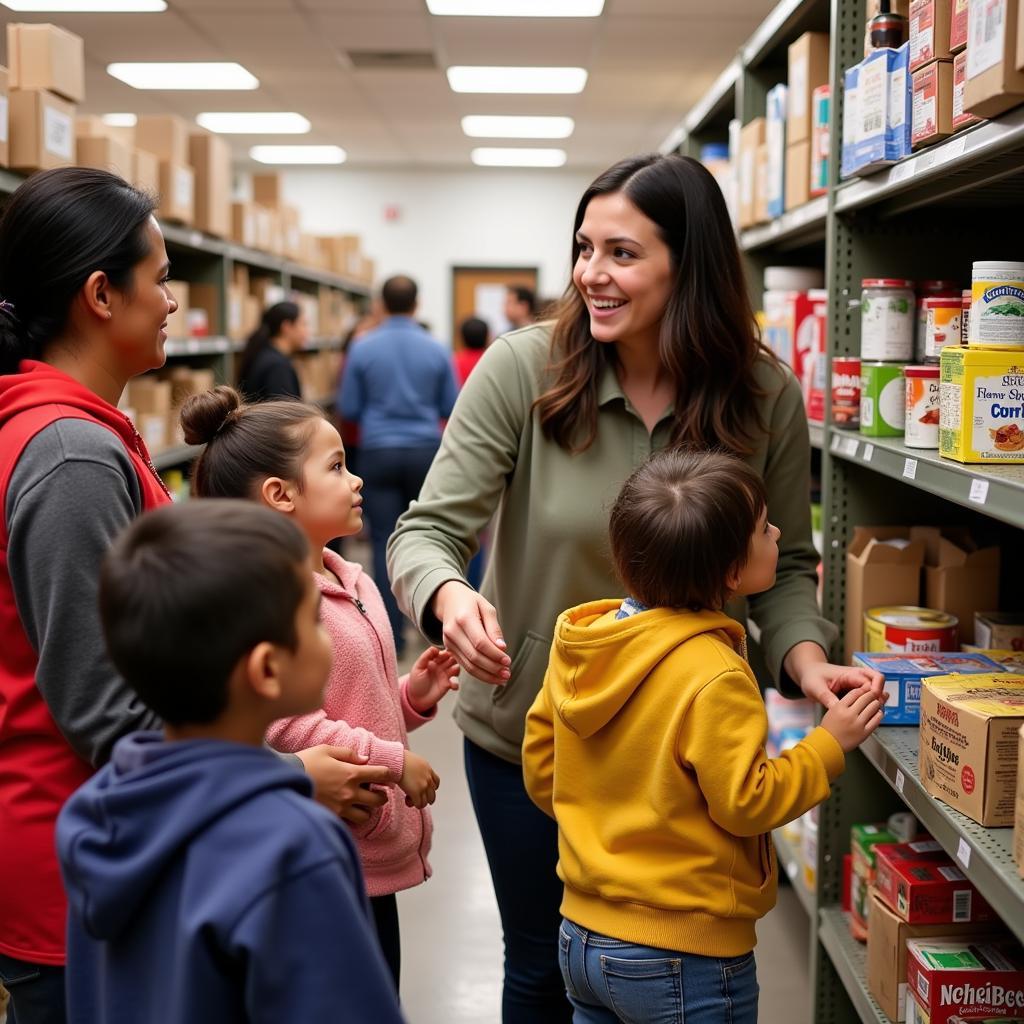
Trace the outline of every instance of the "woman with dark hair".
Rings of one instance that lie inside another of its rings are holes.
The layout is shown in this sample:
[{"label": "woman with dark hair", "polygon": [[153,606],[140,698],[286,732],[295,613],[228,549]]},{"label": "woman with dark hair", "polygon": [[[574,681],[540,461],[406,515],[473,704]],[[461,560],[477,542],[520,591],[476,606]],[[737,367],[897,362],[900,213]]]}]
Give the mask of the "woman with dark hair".
[{"label": "woman with dark hair", "polygon": [[[107,661],[96,599],[101,559],[114,538],[134,517],[171,500],[137,431],[116,405],[129,378],[163,364],[167,317],[178,307],[167,285],[169,262],[151,198],[106,171],[66,167],[32,176],[14,192],[0,222],[0,810],[0,979],[12,995],[11,1024],[57,1024],[64,1021],[65,900],[54,847],[55,819],[65,800],[109,757],[114,742],[131,731],[160,727],[158,717],[139,701]],[[369,817],[356,806],[384,803],[359,783],[387,781],[377,768],[340,763],[353,755],[336,748],[317,747],[300,755],[325,804],[359,822]]]},{"label": "woman with dark hair", "polygon": [[264,310],[260,325],[250,336],[241,357],[238,373],[238,386],[250,401],[290,398],[301,399],[301,385],[290,357],[308,342],[310,334],[307,320],[299,305],[290,301],[281,301]]},{"label": "woman with dark hair", "polygon": [[[578,203],[572,245],[572,279],[552,323],[539,324],[493,343],[467,382],[420,495],[399,522],[389,550],[389,572],[400,604],[433,642],[443,642],[465,669],[455,718],[464,732],[467,776],[494,883],[505,936],[504,1024],[541,1024],[572,1019],[558,964],[560,884],[556,826],[526,796],[520,767],[525,718],[545,675],[555,618],[563,610],[618,590],[607,548],[608,511],[624,480],[653,452],[671,445],[726,450],[742,457],[764,478],[772,522],[782,530],[777,579],[773,589],[750,599],[749,613],[760,628],[763,653],[777,685],[832,706],[841,690],[865,686],[881,693],[881,676],[827,662],[836,631],[820,614],[816,598],[818,556],[811,543],[809,497],[810,444],[799,383],[760,343],[734,234],[720,189],[706,169],[692,159],[652,155],[623,160],[597,178]],[[469,587],[464,574],[480,530],[500,506],[482,594]],[[749,608],[738,604],[728,614],[745,623]]]}]

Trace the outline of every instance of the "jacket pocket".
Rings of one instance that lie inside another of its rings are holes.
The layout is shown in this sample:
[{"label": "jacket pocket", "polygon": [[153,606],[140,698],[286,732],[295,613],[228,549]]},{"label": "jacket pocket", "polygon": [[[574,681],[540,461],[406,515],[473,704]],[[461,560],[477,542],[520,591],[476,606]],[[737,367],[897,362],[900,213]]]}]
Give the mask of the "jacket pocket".
[{"label": "jacket pocket", "polygon": [[381,787],[371,786],[372,791],[384,791],[387,796],[387,801],[373,812],[367,822],[353,827],[353,836],[358,842],[371,840],[378,837],[387,831],[394,816],[394,801],[400,797],[404,800],[404,793],[396,786]]},{"label": "jacket pocket", "polygon": [[551,640],[534,631],[528,631],[512,658],[509,683],[495,687],[491,696],[493,713],[492,720],[495,733],[521,748],[524,735],[526,715],[542,685],[550,654]]},{"label": "jacket pocket", "polygon": [[764,833],[759,836],[760,860],[763,881],[759,889],[763,892],[775,883],[776,877],[776,864],[774,847],[770,833]]}]

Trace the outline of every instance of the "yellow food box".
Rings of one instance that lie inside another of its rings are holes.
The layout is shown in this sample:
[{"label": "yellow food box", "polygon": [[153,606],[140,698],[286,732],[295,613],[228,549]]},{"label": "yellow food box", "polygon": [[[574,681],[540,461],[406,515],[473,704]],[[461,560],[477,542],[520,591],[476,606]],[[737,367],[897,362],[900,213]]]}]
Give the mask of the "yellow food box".
[{"label": "yellow food box", "polygon": [[986,649],[972,645],[962,645],[962,651],[979,654],[989,658],[1002,666],[1008,672],[1024,675],[1024,651],[992,649]]},{"label": "yellow food box", "polygon": [[1024,348],[1011,348],[948,346],[941,352],[939,449],[942,456],[964,463],[1003,463],[1024,462]]}]

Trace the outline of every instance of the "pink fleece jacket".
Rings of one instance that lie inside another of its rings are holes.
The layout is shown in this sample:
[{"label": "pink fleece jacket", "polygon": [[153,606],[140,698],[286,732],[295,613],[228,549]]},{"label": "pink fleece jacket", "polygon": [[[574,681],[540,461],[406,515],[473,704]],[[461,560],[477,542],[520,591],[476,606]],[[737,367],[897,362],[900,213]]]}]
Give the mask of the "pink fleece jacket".
[{"label": "pink fleece jacket", "polygon": [[380,593],[372,580],[358,564],[347,562],[329,550],[323,550],[324,565],[342,581],[343,587],[319,573],[314,576],[322,595],[321,616],[332,645],[333,666],[324,694],[324,707],[317,712],[274,721],[267,733],[268,742],[279,751],[294,752],[322,743],[349,747],[369,757],[369,764],[388,767],[392,783],[386,787],[388,802],[376,810],[367,823],[353,828],[370,897],[391,894],[420,884],[432,874],[428,861],[432,824],[429,810],[407,807],[404,792],[396,785],[403,773],[407,733],[435,717],[436,707],[427,715],[421,715],[410,705],[407,694],[408,676],[398,678],[394,639]]}]

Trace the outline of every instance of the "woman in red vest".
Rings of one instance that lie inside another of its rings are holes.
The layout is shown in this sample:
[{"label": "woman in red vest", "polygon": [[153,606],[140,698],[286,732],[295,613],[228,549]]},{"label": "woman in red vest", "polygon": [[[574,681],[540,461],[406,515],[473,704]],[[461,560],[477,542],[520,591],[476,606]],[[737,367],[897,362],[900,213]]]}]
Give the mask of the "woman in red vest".
[{"label": "woman in red vest", "polygon": [[[171,500],[137,431],[116,405],[129,378],[163,364],[167,318],[178,306],[167,286],[169,265],[152,198],[105,171],[65,168],[35,175],[16,190],[0,223],[0,864],[0,977],[13,996],[12,1024],[55,1024],[64,1020],[65,903],[54,847],[55,819],[65,800],[108,756],[115,741],[129,731],[159,727],[158,718],[133,695],[107,661],[97,608],[99,565],[112,539],[136,516]],[[352,821],[366,820],[365,806],[384,802],[360,785],[380,781],[380,769],[348,764],[350,752],[321,746],[300,755],[324,802]]]}]

